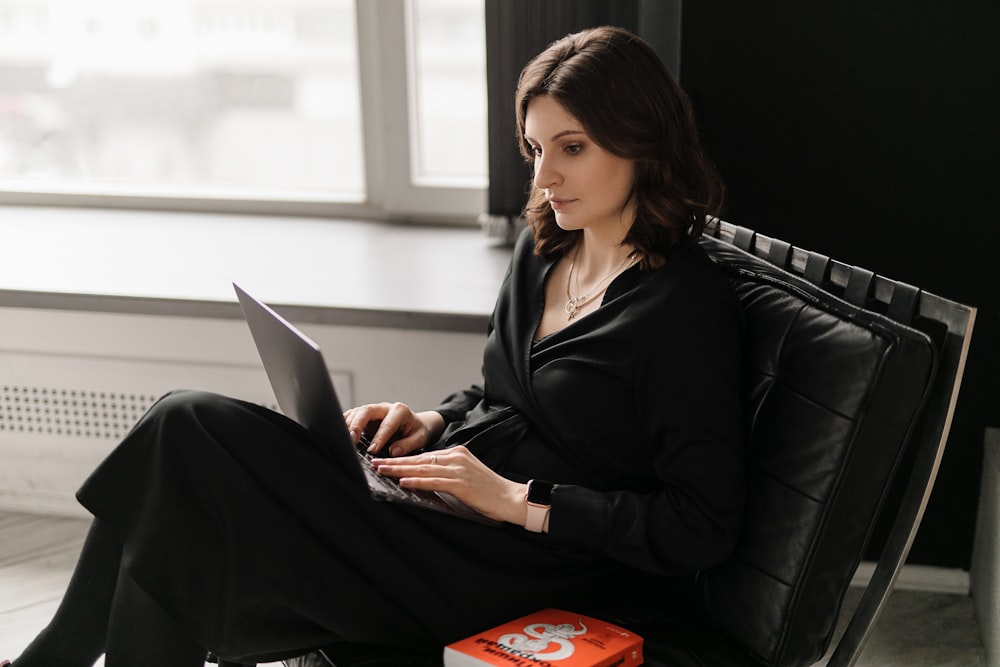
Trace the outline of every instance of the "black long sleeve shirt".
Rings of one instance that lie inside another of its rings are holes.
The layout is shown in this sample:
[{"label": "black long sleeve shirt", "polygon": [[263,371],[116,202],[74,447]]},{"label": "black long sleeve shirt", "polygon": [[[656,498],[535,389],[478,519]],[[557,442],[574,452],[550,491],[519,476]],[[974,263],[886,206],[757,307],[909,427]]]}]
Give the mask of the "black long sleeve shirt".
[{"label": "black long sleeve shirt", "polygon": [[543,311],[545,279],[555,260],[535,256],[530,230],[519,238],[493,313],[483,363],[484,382],[450,396],[437,409],[449,424],[439,446],[465,443],[489,465],[507,477],[522,480],[537,478],[555,482],[548,534],[553,543],[598,552],[642,570],[663,574],[687,574],[717,563],[731,551],[738,535],[744,495],[743,424],[739,397],[742,312],[727,280],[694,242],[684,240],[674,248],[663,267],[645,272],[635,265],[611,282],[600,308],[539,341],[533,338]]}]

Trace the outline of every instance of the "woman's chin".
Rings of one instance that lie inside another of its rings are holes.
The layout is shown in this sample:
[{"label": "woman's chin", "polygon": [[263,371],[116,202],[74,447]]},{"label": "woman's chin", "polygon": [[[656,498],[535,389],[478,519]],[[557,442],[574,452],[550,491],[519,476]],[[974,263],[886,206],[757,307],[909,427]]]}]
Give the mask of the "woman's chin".
[{"label": "woman's chin", "polygon": [[580,225],[573,220],[572,216],[568,216],[557,212],[555,216],[555,221],[558,227],[564,231],[577,231],[581,229]]}]

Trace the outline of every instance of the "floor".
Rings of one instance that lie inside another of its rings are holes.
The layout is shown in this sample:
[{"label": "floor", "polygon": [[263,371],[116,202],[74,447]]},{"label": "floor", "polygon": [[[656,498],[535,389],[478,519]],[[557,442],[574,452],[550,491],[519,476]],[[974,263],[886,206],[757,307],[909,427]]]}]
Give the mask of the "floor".
[{"label": "floor", "polygon": [[[897,590],[892,593],[889,602],[855,667],[988,667],[979,634],[972,598],[967,595],[907,590]],[[860,597],[861,589],[851,588],[846,596],[837,637],[842,632]],[[822,667],[827,663],[825,658],[815,666]]]},{"label": "floor", "polygon": [[[58,603],[82,544],[87,527],[86,520],[24,514],[0,511],[0,658],[16,656],[50,617]],[[971,598],[962,595],[899,590],[891,596],[887,609],[856,666],[865,667],[985,667],[984,653],[980,641]],[[845,603],[845,612],[852,610],[857,601],[857,589],[851,589]]]},{"label": "floor", "polygon": [[[68,582],[88,527],[87,520],[0,511],[0,659],[16,657],[51,617]],[[258,667],[281,667],[280,663],[262,664]],[[103,659],[97,662],[95,667],[103,667]]]}]

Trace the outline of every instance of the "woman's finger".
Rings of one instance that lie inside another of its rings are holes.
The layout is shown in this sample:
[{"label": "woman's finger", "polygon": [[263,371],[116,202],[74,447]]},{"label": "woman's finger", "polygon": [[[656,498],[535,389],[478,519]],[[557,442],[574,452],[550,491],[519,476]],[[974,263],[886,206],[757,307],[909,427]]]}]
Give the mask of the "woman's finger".
[{"label": "woman's finger", "polygon": [[386,407],[382,405],[373,405],[369,404],[353,408],[347,412],[349,413],[345,418],[347,421],[347,426],[354,444],[359,442],[361,435],[365,433],[371,423],[377,422],[383,419],[387,411]]},{"label": "woman's finger", "polygon": [[373,452],[378,451],[393,438],[399,428],[399,417],[398,412],[390,408],[381,419],[377,429],[370,437],[371,445],[368,451]]},{"label": "woman's finger", "polygon": [[415,431],[407,435],[398,439],[392,443],[389,449],[389,453],[394,457],[399,457],[406,456],[421,448],[427,439],[423,437],[423,432]]},{"label": "woman's finger", "polygon": [[414,434],[416,418],[412,410],[405,404],[397,402],[392,404],[382,404],[381,406],[385,411],[377,430],[371,437],[372,444],[368,451],[373,453],[379,451],[395,438],[405,438]]}]

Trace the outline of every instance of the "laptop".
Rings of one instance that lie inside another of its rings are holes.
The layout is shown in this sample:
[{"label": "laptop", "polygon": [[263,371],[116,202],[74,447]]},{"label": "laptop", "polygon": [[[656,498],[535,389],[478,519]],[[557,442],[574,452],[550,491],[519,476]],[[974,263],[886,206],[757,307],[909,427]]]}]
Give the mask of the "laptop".
[{"label": "laptop", "polygon": [[451,494],[402,488],[396,478],[380,475],[371,463],[372,456],[367,453],[368,440],[364,437],[357,446],[352,441],[343,417],[343,411],[319,346],[272,309],[249,294],[234,282],[234,288],[279,407],[284,414],[300,424],[326,445],[331,456],[357,483],[366,485],[376,500],[407,504],[493,525],[501,524],[472,509]]}]

